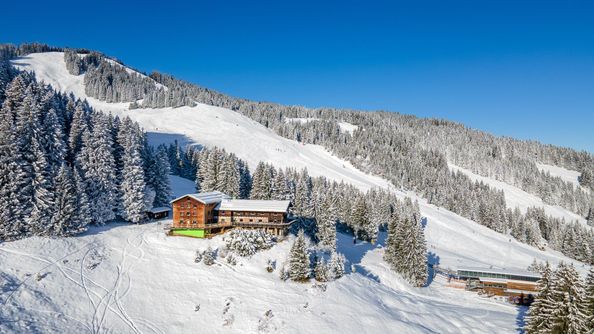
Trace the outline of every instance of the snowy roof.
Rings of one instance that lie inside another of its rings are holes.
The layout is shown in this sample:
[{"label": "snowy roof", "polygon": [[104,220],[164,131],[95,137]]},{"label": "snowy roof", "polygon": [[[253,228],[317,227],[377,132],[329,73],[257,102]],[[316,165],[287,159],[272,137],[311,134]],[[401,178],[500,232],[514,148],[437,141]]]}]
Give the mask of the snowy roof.
[{"label": "snowy roof", "polygon": [[231,198],[227,195],[221,192],[217,191],[212,191],[214,192],[206,192],[191,194],[187,194],[179,197],[171,201],[171,203],[175,202],[181,199],[189,196],[190,197],[205,204],[220,203],[223,199],[227,199]]},{"label": "snowy roof", "polygon": [[217,207],[217,210],[238,211],[275,212],[286,212],[290,205],[290,201],[286,200],[281,201],[277,200],[250,200],[231,199],[222,201]]},{"label": "snowy roof", "polygon": [[155,207],[147,211],[151,213],[156,213],[167,212],[171,210],[169,207]]},{"label": "snowy roof", "polygon": [[462,271],[475,272],[483,273],[498,274],[529,277],[538,278],[542,276],[537,273],[523,270],[513,269],[506,269],[488,268],[466,267],[459,267],[458,272]]}]

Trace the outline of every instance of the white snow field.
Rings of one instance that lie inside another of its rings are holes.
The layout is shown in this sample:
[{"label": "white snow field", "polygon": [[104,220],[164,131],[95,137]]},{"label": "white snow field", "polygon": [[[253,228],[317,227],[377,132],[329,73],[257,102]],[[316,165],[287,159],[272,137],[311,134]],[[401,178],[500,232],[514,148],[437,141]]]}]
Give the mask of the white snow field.
[{"label": "white snow field", "polygon": [[[381,241],[375,246],[365,243],[354,245],[348,236],[339,235],[339,251],[345,253],[357,271],[329,285],[325,293],[309,284],[284,283],[264,270],[267,258],[283,260],[290,244],[285,242],[233,268],[225,265],[209,267],[192,263],[195,249],[222,243],[220,237],[204,240],[165,236],[161,224],[153,223],[139,226],[118,224],[93,229],[80,237],[61,239],[32,238],[0,245],[0,260],[5,289],[2,298],[1,323],[12,318],[21,326],[37,324],[99,332],[173,333],[194,332],[258,332],[258,323],[269,308],[274,316],[268,322],[269,330],[284,333],[329,332],[428,333],[508,333],[516,331],[522,316],[515,307],[447,287],[437,279],[427,288],[411,288],[386,267],[381,258]],[[88,100],[97,109],[131,117],[144,127],[153,143],[170,142],[176,138],[185,143],[222,147],[247,161],[252,168],[261,160],[279,167],[307,167],[311,175],[323,175],[330,179],[350,183],[363,190],[378,187],[393,189],[400,197],[416,195],[399,192],[386,180],[363,172],[319,146],[301,144],[281,137],[258,123],[230,110],[201,104],[195,107],[128,110],[128,103],[107,103],[85,96],[82,76],[73,76],[67,72],[62,53],[40,53],[17,59],[12,63],[23,69],[33,71],[38,78],[60,90]],[[426,217],[425,230],[429,250],[434,261],[442,267],[454,269],[460,266],[476,266],[525,269],[534,258],[556,264],[560,261],[573,262],[583,274],[587,268],[557,252],[539,250],[419,199],[421,213]],[[174,195],[193,192],[193,183],[172,176]],[[49,274],[38,282],[35,278],[37,272]],[[194,312],[196,304],[201,304],[200,311]],[[101,263],[91,270],[93,261]],[[223,311],[229,301],[229,311]]]},{"label": "white snow field", "polygon": [[543,202],[541,198],[526,192],[519,188],[498,180],[476,174],[469,170],[449,163],[449,168],[453,171],[458,171],[468,176],[474,181],[482,182],[495,189],[502,190],[504,193],[507,206],[512,209],[518,207],[523,213],[530,207],[542,207],[548,215],[566,220],[567,221],[574,221],[576,220],[584,224],[587,224],[585,218],[562,207],[547,204]]},{"label": "white snow field", "polygon": [[[222,245],[222,235],[209,240],[165,236],[164,221],[140,225],[114,223],[103,227],[93,227],[83,235],[71,238],[33,238],[0,244],[0,255],[2,286],[0,297],[0,332],[121,333],[337,333],[498,333],[516,331],[518,311],[514,306],[479,297],[475,294],[445,287],[443,281],[435,280],[428,288],[411,288],[386,267],[381,257],[382,246],[365,243],[352,244],[351,236],[338,234],[338,248],[357,270],[334,282],[327,283],[326,291],[312,282],[304,284],[280,281],[279,271],[288,254],[292,238],[250,258],[239,258],[237,266],[230,266],[223,260],[212,266],[194,263],[195,251]],[[173,183],[176,193],[194,185],[177,177]],[[269,274],[265,268],[268,259],[276,261],[276,270]],[[269,309],[272,316],[264,316]]]}]

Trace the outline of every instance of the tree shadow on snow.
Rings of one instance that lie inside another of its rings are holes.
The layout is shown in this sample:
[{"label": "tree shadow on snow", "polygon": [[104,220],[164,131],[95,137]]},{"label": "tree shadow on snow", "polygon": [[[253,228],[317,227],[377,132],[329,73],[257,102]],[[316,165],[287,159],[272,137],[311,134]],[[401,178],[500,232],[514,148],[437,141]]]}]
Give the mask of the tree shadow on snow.
[{"label": "tree shadow on snow", "polygon": [[[186,145],[191,145],[197,148],[201,148],[202,146],[198,144],[195,144],[193,140],[185,135],[181,134],[168,133],[152,132],[148,131],[147,133],[146,131],[148,143],[156,147],[162,144],[168,145],[177,142],[180,147],[185,150]],[[158,127],[150,130],[159,131]]]},{"label": "tree shadow on snow", "polygon": [[425,287],[426,287],[430,286],[433,281],[434,278],[436,273],[435,272],[434,267],[439,265],[440,261],[440,257],[435,253],[431,251],[430,250],[427,254],[428,277]]},{"label": "tree shadow on snow", "polygon": [[337,251],[345,256],[346,262],[345,269],[345,273],[349,274],[354,272],[358,272],[364,276],[373,280],[379,283],[380,281],[379,277],[368,270],[361,264],[361,262],[366,253],[380,247],[384,247],[386,240],[388,234],[384,231],[380,231],[378,235],[378,240],[374,243],[355,239],[353,235],[346,232],[337,232]]},{"label": "tree shadow on snow", "polygon": [[518,313],[516,317],[517,332],[520,334],[524,334],[525,333],[524,328],[526,324],[526,318],[528,310],[528,306],[517,306],[518,310]]}]

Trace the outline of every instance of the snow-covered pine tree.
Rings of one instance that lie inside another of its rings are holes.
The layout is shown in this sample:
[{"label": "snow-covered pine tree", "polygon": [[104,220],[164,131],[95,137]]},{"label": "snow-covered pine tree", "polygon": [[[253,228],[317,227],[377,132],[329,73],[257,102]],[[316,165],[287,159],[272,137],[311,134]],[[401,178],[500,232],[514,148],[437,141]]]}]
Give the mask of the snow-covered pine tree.
[{"label": "snow-covered pine tree", "polygon": [[345,259],[343,255],[335,251],[331,251],[330,261],[328,265],[328,266],[330,277],[333,279],[338,279],[343,276],[344,276],[345,272],[345,266],[344,268]]},{"label": "snow-covered pine tree", "polygon": [[337,217],[336,210],[336,197],[331,194],[327,194],[323,200],[321,206],[316,214],[316,223],[317,227],[316,236],[319,241],[318,245],[321,249],[330,250],[336,250],[336,221]]},{"label": "snow-covered pine tree", "polygon": [[31,148],[34,159],[32,162],[33,170],[32,188],[33,192],[31,201],[32,209],[26,220],[29,232],[34,235],[48,235],[52,227],[52,219],[54,215],[54,196],[55,190],[53,187],[53,180],[45,152],[44,152],[36,134],[31,139]]},{"label": "snow-covered pine tree", "polygon": [[153,204],[154,207],[160,207],[168,205],[171,198],[170,174],[170,169],[166,149],[162,146],[159,146],[152,160],[151,169],[152,178],[150,182],[151,187],[155,190],[155,198]]},{"label": "snow-covered pine tree", "polygon": [[388,224],[387,232],[387,237],[386,244],[384,248],[384,255],[383,257],[386,262],[391,265],[394,270],[399,271],[400,269],[400,263],[403,261],[400,259],[401,253],[401,245],[398,239],[399,230],[400,226],[400,218],[398,215],[394,215]]},{"label": "snow-covered pine tree", "polygon": [[588,275],[585,282],[585,298],[584,307],[585,305],[584,313],[586,316],[586,327],[589,328],[594,329],[594,267],[591,267]]},{"label": "snow-covered pine tree", "polygon": [[47,158],[50,170],[50,174],[52,178],[56,177],[66,157],[66,149],[65,136],[63,126],[63,120],[60,120],[54,108],[51,108],[45,115],[43,123],[43,145]]},{"label": "snow-covered pine tree", "polygon": [[201,192],[209,192],[217,190],[220,185],[218,180],[223,154],[217,147],[209,151],[207,155],[205,162],[200,164],[200,170],[202,175],[201,184]]},{"label": "snow-covered pine tree", "polygon": [[553,303],[551,297],[552,281],[552,271],[549,263],[547,261],[541,273],[541,278],[538,283],[538,294],[528,311],[527,321],[525,329],[526,334],[541,334],[550,333],[552,326],[552,321],[551,314],[553,311]]},{"label": "snow-covered pine tree", "polygon": [[87,190],[87,183],[83,179],[82,172],[78,166],[74,166],[73,171],[74,183],[76,187],[77,198],[76,209],[76,214],[79,219],[77,228],[83,231],[87,228],[87,226],[93,222],[92,214],[88,195]]},{"label": "snow-covered pine tree", "polygon": [[18,111],[22,110],[23,101],[26,88],[31,79],[27,74],[21,74],[11,81],[5,92],[5,99],[0,111],[0,239],[6,240],[17,237],[23,233],[25,227],[24,222],[24,216],[18,211],[23,209],[22,205],[19,201],[19,188],[25,182],[21,179],[15,179],[15,176],[22,176],[24,171],[21,168],[25,162],[19,150],[15,125]]},{"label": "snow-covered pine tree", "polygon": [[82,146],[82,137],[83,133],[89,131],[89,119],[87,111],[84,105],[80,102],[76,103],[76,104],[71,124],[68,144],[69,150],[68,160],[70,163],[74,163],[76,157],[81,150]]},{"label": "snow-covered pine tree", "polygon": [[421,224],[413,218],[405,218],[402,220],[396,220],[389,225],[389,234],[384,257],[388,263],[392,266],[392,269],[399,273],[411,284],[419,287],[424,285],[428,276],[426,260],[427,255],[426,242]]},{"label": "snow-covered pine tree", "polygon": [[240,194],[240,178],[239,171],[238,167],[236,163],[237,157],[233,154],[231,154],[223,159],[223,164],[220,170],[220,178],[219,182],[221,186],[219,190],[233,198],[238,198]]},{"label": "snow-covered pine tree", "polygon": [[94,204],[89,206],[92,219],[97,224],[101,225],[115,218],[116,200],[116,187],[115,178],[116,170],[113,154],[113,143],[106,117],[99,113],[94,113],[92,119],[92,133],[86,132],[83,135],[83,144],[82,149],[77,158],[77,164],[81,170],[85,181],[85,188],[89,201]]},{"label": "snow-covered pine tree", "polygon": [[260,162],[257,166],[252,179],[252,186],[250,195],[251,199],[256,199],[265,200],[271,198],[271,178],[270,167],[266,164],[264,162]]},{"label": "snow-covered pine tree", "polygon": [[305,218],[312,217],[314,213],[314,209],[312,203],[312,183],[311,178],[308,173],[307,169],[303,169],[299,174],[296,181],[295,190],[295,197],[293,201],[294,208],[293,208],[295,215]]},{"label": "snow-covered pine tree", "polygon": [[309,254],[305,237],[303,230],[300,230],[292,246],[289,254],[288,265],[289,276],[292,280],[302,282],[309,280],[311,273]]},{"label": "snow-covered pine tree", "polygon": [[285,174],[282,169],[278,169],[275,174],[274,179],[272,182],[272,199],[277,200],[290,200],[290,191],[288,183]]},{"label": "snow-covered pine tree", "polygon": [[67,236],[76,234],[85,230],[84,226],[81,226],[81,222],[78,216],[78,211],[77,206],[78,198],[75,181],[71,169],[64,162],[59,170],[59,171],[55,181],[55,205],[53,221],[51,228],[50,234],[57,236]]},{"label": "snow-covered pine tree", "polygon": [[143,166],[143,161],[141,157],[141,140],[135,131],[129,131],[124,144],[124,149],[122,158],[123,162],[122,180],[120,192],[122,196],[123,212],[123,218],[134,223],[138,223],[144,220],[146,211],[145,202],[145,191],[146,185]]},{"label": "snow-covered pine tree", "polygon": [[[44,153],[39,146],[39,142],[37,136],[41,131],[39,119],[40,107],[39,99],[40,93],[40,87],[31,79],[29,84],[25,90],[22,103],[16,113],[15,132],[16,145],[14,155],[15,159],[12,160],[11,171],[14,186],[11,199],[17,222],[23,222],[21,234],[28,235],[39,230],[39,225],[30,219],[32,211],[35,207],[34,201],[36,194],[34,186],[38,180],[35,180],[35,172],[33,163],[35,163],[38,157],[37,153],[45,158]],[[35,136],[37,151],[39,152],[34,152],[33,141]],[[46,159],[43,167],[47,168]],[[38,199],[43,202],[43,198]],[[44,203],[38,203],[42,206]]]},{"label": "snow-covered pine tree", "polygon": [[584,296],[584,287],[579,274],[572,265],[561,262],[558,267],[553,276],[551,292],[552,307],[551,318],[551,333],[579,334],[587,333],[586,314],[583,313],[585,303]]},{"label": "snow-covered pine tree", "polygon": [[314,273],[315,279],[319,282],[326,282],[330,280],[330,274],[328,266],[325,261],[323,257],[319,257],[316,262],[315,264]]},{"label": "snow-covered pine tree", "polygon": [[245,199],[249,198],[252,185],[252,180],[249,169],[248,169],[247,165],[243,160],[239,160],[238,162],[238,166],[240,178],[240,191],[239,189],[240,194],[239,197]]},{"label": "snow-covered pine tree", "polygon": [[[361,194],[355,200],[352,210],[351,219],[352,219],[352,223],[355,228],[355,236],[367,240],[371,240],[369,233],[374,234],[372,230],[373,226],[370,220],[369,213],[368,205],[365,199]],[[377,234],[377,232],[374,233]]]}]

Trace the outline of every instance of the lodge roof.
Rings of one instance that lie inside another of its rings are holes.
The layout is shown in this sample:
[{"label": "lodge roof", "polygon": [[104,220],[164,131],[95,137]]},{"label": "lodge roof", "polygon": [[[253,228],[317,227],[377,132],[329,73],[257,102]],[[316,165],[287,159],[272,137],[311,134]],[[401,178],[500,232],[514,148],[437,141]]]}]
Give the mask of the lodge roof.
[{"label": "lodge roof", "polygon": [[277,212],[282,213],[287,212],[290,205],[290,201],[286,200],[253,200],[231,199],[227,199],[220,202],[220,204],[214,209],[221,211],[244,211],[267,212]]},{"label": "lodge roof", "polygon": [[517,276],[537,278],[541,278],[541,275],[538,273],[522,270],[514,269],[506,269],[488,268],[466,267],[461,267],[457,269],[459,274],[461,272],[459,271],[474,272],[480,273],[499,274]]},{"label": "lodge roof", "polygon": [[186,197],[190,197],[204,204],[209,204],[218,203],[225,199],[229,199],[230,197],[222,192],[216,191],[210,192],[204,192],[191,194],[187,194],[179,197],[171,201],[172,204],[177,201]]},{"label": "lodge roof", "polygon": [[148,210],[147,211],[154,214],[158,213],[167,212],[171,210],[169,207],[155,207]]}]

